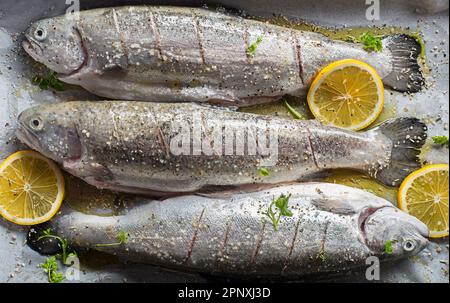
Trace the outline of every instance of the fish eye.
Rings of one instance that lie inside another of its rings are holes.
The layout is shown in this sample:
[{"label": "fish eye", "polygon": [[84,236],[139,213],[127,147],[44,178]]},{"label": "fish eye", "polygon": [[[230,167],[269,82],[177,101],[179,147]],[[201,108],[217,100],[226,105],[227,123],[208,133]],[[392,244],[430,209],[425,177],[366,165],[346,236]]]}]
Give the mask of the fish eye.
[{"label": "fish eye", "polygon": [[30,127],[34,130],[41,130],[43,127],[43,123],[41,119],[37,117],[30,120]]},{"label": "fish eye", "polygon": [[45,29],[41,28],[37,28],[35,31],[34,35],[35,37],[38,41],[42,41],[46,39],[47,37],[47,33]]},{"label": "fish eye", "polygon": [[408,239],[409,240],[405,240],[403,244],[403,249],[408,252],[410,252],[414,250],[415,250],[417,244],[416,243],[414,240]]}]

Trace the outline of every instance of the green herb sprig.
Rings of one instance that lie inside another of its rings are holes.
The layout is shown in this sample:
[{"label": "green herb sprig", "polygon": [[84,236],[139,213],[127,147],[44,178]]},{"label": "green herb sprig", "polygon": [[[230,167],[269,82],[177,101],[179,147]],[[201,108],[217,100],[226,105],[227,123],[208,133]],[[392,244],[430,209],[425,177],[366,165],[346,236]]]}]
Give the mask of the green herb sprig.
[{"label": "green herb sprig", "polygon": [[368,52],[372,52],[373,51],[377,52],[381,52],[383,47],[381,38],[383,37],[381,36],[375,36],[371,33],[369,32],[365,32],[362,34],[357,38],[353,36],[349,35],[345,38],[347,42],[358,43],[362,43],[363,45],[364,50]]},{"label": "green herb sprig", "polygon": [[269,176],[270,174],[269,170],[267,168],[261,167],[263,168],[259,168],[259,172],[260,176],[265,177]]},{"label": "green herb sprig", "polygon": [[114,243],[98,244],[94,245],[98,247],[102,247],[117,246],[122,245],[127,243],[129,235],[124,231],[119,231],[116,236],[116,240],[119,242]]},{"label": "green herb sprig", "polygon": [[40,264],[41,268],[43,268],[45,273],[47,273],[48,277],[48,281],[51,283],[61,283],[64,279],[64,275],[58,272],[58,266],[56,260],[56,256],[60,257],[61,261],[64,265],[71,265],[67,260],[71,257],[77,257],[76,251],[69,251],[69,246],[67,240],[53,234],[51,228],[50,228],[43,231],[42,235],[36,240],[39,241],[48,238],[54,239],[58,241],[62,251],[62,253],[51,257],[46,259],[45,263]]},{"label": "green herb sprig", "polygon": [[294,119],[298,119],[303,120],[306,119],[297,111],[286,101],[284,101],[284,104],[287,109],[294,118]]},{"label": "green herb sprig", "polygon": [[251,57],[253,57],[255,55],[256,51],[257,48],[262,41],[262,37],[258,37],[256,41],[248,46],[246,50],[246,54]]},{"label": "green herb sprig", "polygon": [[385,253],[391,255],[393,253],[392,242],[393,241],[389,240],[385,243]]},{"label": "green herb sprig", "polygon": [[[274,227],[274,231],[278,231],[279,225],[280,220],[282,216],[288,217],[292,217],[293,215],[292,211],[290,210],[288,205],[291,195],[290,193],[287,197],[283,194],[278,197],[279,198],[273,200],[270,204],[267,211],[266,210],[265,214],[271,221]],[[274,212],[274,207],[274,205],[276,209]]]},{"label": "green herb sprig", "polygon": [[434,143],[439,145],[446,146],[448,149],[449,147],[449,140],[448,136],[433,136],[432,139]]},{"label": "green herb sprig", "polygon": [[60,237],[52,234],[52,229],[50,228],[48,229],[43,231],[42,236],[41,236],[36,240],[39,241],[46,238],[52,238],[58,241],[60,246],[62,250],[62,254],[60,255],[62,263],[67,265],[67,260],[69,256],[76,256],[76,252],[69,252],[69,247],[68,242],[67,240]]},{"label": "green herb sprig", "polygon": [[47,273],[49,283],[60,283],[64,280],[64,276],[62,273],[58,272],[58,267],[55,255],[51,257],[47,258],[45,262],[39,265],[42,269],[43,267],[44,272]]},{"label": "green herb sprig", "polygon": [[63,91],[64,89],[64,84],[56,77],[56,73],[55,72],[51,72],[46,76],[42,77],[42,76],[37,75],[32,78],[32,84],[39,86],[39,88],[43,90],[47,90],[51,88],[57,91]]},{"label": "green herb sprig", "polygon": [[325,262],[327,260],[327,256],[324,250],[322,249],[319,253],[318,257],[319,257],[322,262]]},{"label": "green herb sprig", "polygon": [[367,31],[360,36],[360,41],[364,44],[363,49],[369,52],[375,51],[376,52],[381,52],[383,47],[381,37],[383,36],[375,36]]}]

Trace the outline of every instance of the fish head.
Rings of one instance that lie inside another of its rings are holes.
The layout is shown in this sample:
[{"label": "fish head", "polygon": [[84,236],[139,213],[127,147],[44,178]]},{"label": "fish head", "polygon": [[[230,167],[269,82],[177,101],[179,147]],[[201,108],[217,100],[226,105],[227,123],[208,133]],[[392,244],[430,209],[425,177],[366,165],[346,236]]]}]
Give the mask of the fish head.
[{"label": "fish head", "polygon": [[25,39],[22,43],[23,48],[33,59],[45,65],[50,69],[60,74],[67,75],[73,74],[82,68],[87,60],[87,56],[80,33],[76,26],[75,21],[63,16],[62,17],[40,20],[31,25],[25,32]]},{"label": "fish head", "polygon": [[415,255],[424,249],[428,244],[428,240],[429,232],[427,226],[416,218],[394,207],[388,206],[363,213],[360,218],[360,227],[361,231],[364,236],[367,245],[372,251],[381,253],[391,258],[400,258]]},{"label": "fish head", "polygon": [[81,158],[81,143],[76,122],[77,109],[69,106],[65,106],[65,102],[60,104],[42,105],[30,108],[22,112],[18,118],[18,126],[16,134],[19,140],[26,144],[33,149],[50,158],[59,163],[69,160],[75,160]]},{"label": "fish head", "polygon": [[[353,188],[342,191],[342,186],[327,184],[321,191],[321,199],[315,199],[312,203],[318,208],[336,214],[353,216],[355,226],[359,231],[360,240],[369,251],[376,255],[387,255],[387,257],[399,258],[417,254],[419,252],[427,246],[428,242],[426,238],[429,234],[427,226],[416,218],[396,208],[388,201],[365,191]],[[388,243],[393,251],[385,254]]]}]

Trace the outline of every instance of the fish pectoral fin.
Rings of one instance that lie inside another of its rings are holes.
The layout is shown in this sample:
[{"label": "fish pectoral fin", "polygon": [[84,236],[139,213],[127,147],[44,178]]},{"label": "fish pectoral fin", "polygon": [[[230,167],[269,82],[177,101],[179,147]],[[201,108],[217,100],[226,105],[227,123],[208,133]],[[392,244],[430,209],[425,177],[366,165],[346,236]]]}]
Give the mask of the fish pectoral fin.
[{"label": "fish pectoral fin", "polygon": [[327,197],[322,198],[324,199],[313,199],[311,202],[314,206],[321,210],[336,214],[348,215],[355,214],[358,210],[347,203],[340,200],[331,199]]},{"label": "fish pectoral fin", "polygon": [[239,106],[242,107],[247,107],[260,104],[263,104],[275,102],[281,99],[283,97],[281,96],[256,96],[252,97],[244,98],[240,99]]},{"label": "fish pectoral fin", "polygon": [[90,163],[89,166],[89,171],[94,178],[98,180],[98,179],[105,180],[111,180],[113,179],[113,175],[111,171],[106,167],[101,164],[97,163]]},{"label": "fish pectoral fin", "polygon": [[112,80],[125,78],[128,72],[126,71],[126,67],[119,65],[114,64],[114,65],[104,67],[102,70],[97,70],[93,73],[99,76],[103,76],[105,79]]},{"label": "fish pectoral fin", "polygon": [[63,160],[63,168],[70,173],[76,176],[81,176],[85,179],[101,181],[109,180],[113,180],[113,175],[111,171],[106,167],[100,163],[92,162],[87,163],[80,159],[74,160]]},{"label": "fish pectoral fin", "polygon": [[307,174],[306,174],[297,179],[297,182],[319,182],[328,177],[331,175],[331,171],[329,170],[324,170],[322,171],[315,172]]},{"label": "fish pectoral fin", "polygon": [[222,185],[224,186],[216,185],[207,185],[198,190],[195,194],[199,196],[208,197],[208,198],[225,199],[239,192],[239,186],[235,185]]},{"label": "fish pectoral fin", "polygon": [[82,161],[78,158],[79,159],[65,159],[62,164],[64,169],[71,173],[77,170],[78,169],[83,169],[84,167],[84,165]]},{"label": "fish pectoral fin", "polygon": [[198,190],[195,194],[199,196],[218,199],[226,199],[231,197],[234,195],[246,193],[256,192],[272,188],[281,186],[283,184],[289,184],[289,182],[282,183],[270,183],[266,184],[262,183],[253,183],[237,185],[209,185],[205,186]]}]

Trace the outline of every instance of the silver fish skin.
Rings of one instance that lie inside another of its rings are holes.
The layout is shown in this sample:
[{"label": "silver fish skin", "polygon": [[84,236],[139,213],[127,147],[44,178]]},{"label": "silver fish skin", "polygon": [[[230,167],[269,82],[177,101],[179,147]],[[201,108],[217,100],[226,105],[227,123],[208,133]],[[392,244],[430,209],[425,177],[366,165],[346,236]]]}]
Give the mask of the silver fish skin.
[{"label": "silver fish skin", "polygon": [[[415,218],[397,209],[389,202],[364,191],[340,185],[323,183],[304,183],[234,196],[226,199],[214,199],[191,195],[172,198],[161,201],[153,201],[137,198],[131,202],[140,204],[119,216],[103,217],[74,212],[55,217],[50,224],[54,233],[66,239],[72,246],[103,251],[136,262],[143,262],[180,270],[224,276],[251,278],[264,277],[279,279],[293,279],[309,275],[332,272],[342,272],[352,268],[367,266],[365,262],[369,256],[379,257],[381,261],[401,259],[419,253],[427,244],[428,228]],[[273,199],[291,194],[288,205],[293,217],[281,217],[277,231],[265,214]],[[118,242],[117,236],[120,232],[128,234],[127,243],[108,245]],[[387,241],[392,243],[392,253],[384,252]]]},{"label": "silver fish skin", "polygon": [[[401,91],[416,92],[423,86],[423,77],[417,61],[421,46],[412,38],[403,35],[391,36],[383,40],[384,48],[382,52],[366,52],[361,45],[331,40],[319,34],[295,30],[198,8],[161,7],[157,6],[130,6],[124,7],[95,9],[80,12],[78,20],[69,15],[38,21],[26,31],[23,47],[30,56],[58,73],[61,80],[67,83],[78,85],[97,95],[114,99],[166,102],[188,101],[209,102],[237,106],[245,106],[277,100],[284,95],[305,96],[307,88],[318,71],[333,61],[351,58],[366,62],[377,71],[385,84]],[[253,43],[258,43],[254,54],[249,54],[247,50]]]},{"label": "silver fish skin", "polygon": [[[345,168],[363,171],[388,185],[397,185],[412,171],[420,167],[418,156],[427,136],[426,126],[415,118],[401,118],[388,121],[370,131],[358,133],[321,125],[315,121],[301,121],[239,112],[191,103],[161,103],[118,101],[106,101],[96,102],[75,101],[62,103],[43,105],[26,110],[20,114],[17,135],[20,140],[60,164],[65,170],[97,187],[132,193],[210,191],[215,187],[223,188],[259,184],[270,184],[309,179],[330,169]],[[261,176],[261,167],[270,171],[268,176]]]}]

